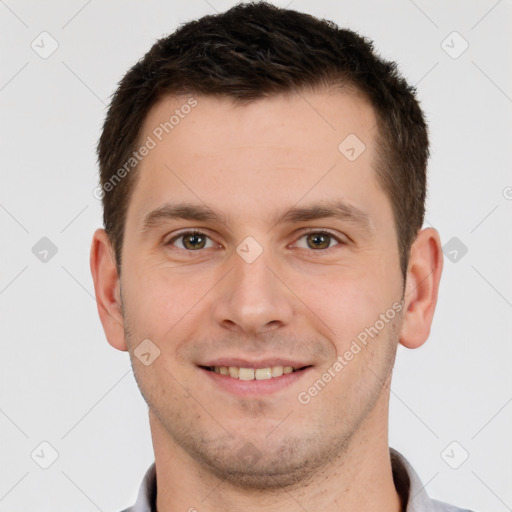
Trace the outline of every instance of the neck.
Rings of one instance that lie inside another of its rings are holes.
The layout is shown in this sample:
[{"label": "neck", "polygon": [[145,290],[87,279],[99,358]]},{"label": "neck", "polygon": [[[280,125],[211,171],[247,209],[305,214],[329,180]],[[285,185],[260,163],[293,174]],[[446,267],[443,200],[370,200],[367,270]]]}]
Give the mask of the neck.
[{"label": "neck", "polygon": [[[399,512],[401,508],[400,499],[394,485],[387,436],[387,423],[380,425],[368,417],[366,422],[351,439],[349,445],[340,457],[311,476],[307,482],[300,482],[288,488],[258,490],[236,487],[220,479],[193,458],[172,440],[156,417],[150,413],[150,421],[154,447],[157,478],[157,512],[197,511],[202,512],[232,512],[243,510],[254,512],[295,512],[307,510],[320,510],[342,512],[356,511],[361,512],[378,510],[382,512]],[[373,410],[377,418],[387,417],[387,403]]]}]

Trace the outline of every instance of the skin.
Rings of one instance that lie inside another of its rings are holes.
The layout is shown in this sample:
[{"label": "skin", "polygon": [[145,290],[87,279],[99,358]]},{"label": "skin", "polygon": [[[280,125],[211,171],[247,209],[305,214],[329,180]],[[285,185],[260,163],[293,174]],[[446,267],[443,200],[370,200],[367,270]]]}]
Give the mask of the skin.
[{"label": "skin", "polygon": [[[128,207],[120,277],[117,273],[112,247],[103,229],[95,231],[91,252],[91,267],[100,317],[108,340],[115,349],[129,350],[136,379],[147,402],[157,470],[157,509],[162,512],[196,509],[200,511],[236,511],[363,510],[400,511],[400,501],[393,484],[388,445],[389,385],[398,342],[415,349],[428,339],[442,270],[442,250],[437,230],[421,229],[411,249],[404,294],[397,239],[390,201],[377,182],[375,171],[375,118],[372,108],[356,93],[324,90],[270,98],[239,106],[229,100],[197,96],[198,105],[141,161],[138,179]],[[292,357],[313,366],[290,385],[271,394],[242,397],[220,388],[197,364],[224,355],[252,360],[273,356]],[[397,302],[404,308],[305,405],[296,398],[324,374],[361,333]],[[276,218],[291,207],[308,207],[321,201],[342,201],[367,213],[368,225],[333,217],[276,224]],[[144,216],[165,203],[178,201],[207,206],[224,217],[222,221],[171,219],[144,231]],[[168,96],[151,110],[143,126],[141,142],[188,98]],[[348,134],[356,134],[367,148],[355,161],[349,161],[337,148]],[[134,350],[147,337],[160,349],[160,356],[147,367],[134,354]],[[250,264],[235,249],[247,236],[252,236],[264,251]],[[175,238],[191,227],[209,237],[204,248],[190,250],[190,238]],[[311,228],[333,235],[320,249],[304,231]],[[240,457],[248,450],[258,455],[252,464]]]}]

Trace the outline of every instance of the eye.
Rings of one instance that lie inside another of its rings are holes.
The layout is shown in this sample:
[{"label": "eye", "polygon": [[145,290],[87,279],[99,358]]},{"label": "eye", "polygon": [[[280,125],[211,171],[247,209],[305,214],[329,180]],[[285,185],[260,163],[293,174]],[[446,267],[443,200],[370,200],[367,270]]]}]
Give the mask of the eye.
[{"label": "eye", "polygon": [[[324,231],[311,231],[300,237],[298,243],[297,241],[297,246],[304,249],[323,250],[328,249],[334,246],[343,243],[336,237],[332,234],[328,232]],[[299,242],[304,239],[304,244]]]},{"label": "eye", "polygon": [[188,231],[190,232],[185,232],[178,235],[169,240],[165,245],[172,245],[181,249],[192,251],[213,247],[214,247],[214,243],[208,236],[201,232],[197,231]]}]

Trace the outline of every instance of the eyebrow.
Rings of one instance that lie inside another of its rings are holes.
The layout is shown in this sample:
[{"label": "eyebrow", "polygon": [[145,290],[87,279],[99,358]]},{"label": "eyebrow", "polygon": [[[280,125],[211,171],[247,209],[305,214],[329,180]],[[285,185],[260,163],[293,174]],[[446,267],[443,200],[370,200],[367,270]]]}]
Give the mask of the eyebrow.
[{"label": "eyebrow", "polygon": [[373,224],[368,214],[355,206],[341,201],[329,202],[326,201],[304,207],[293,207],[277,217],[274,225],[285,223],[292,223],[308,221],[327,218],[333,218],[348,222],[369,231],[373,231]]},{"label": "eyebrow", "polygon": [[167,221],[178,219],[202,222],[218,222],[226,224],[225,218],[205,205],[201,205],[189,203],[167,203],[157,208],[146,215],[143,222],[142,232],[146,232],[159,226]]},{"label": "eyebrow", "polygon": [[[328,218],[334,218],[347,222],[367,231],[374,231],[374,225],[367,213],[353,205],[340,201],[323,201],[304,207],[293,206],[283,213],[276,214],[273,218],[272,228],[279,224],[303,222]],[[189,203],[166,203],[145,215],[141,231],[145,232],[158,227],[168,221],[178,219],[205,222],[228,224],[225,216],[204,205]]]}]

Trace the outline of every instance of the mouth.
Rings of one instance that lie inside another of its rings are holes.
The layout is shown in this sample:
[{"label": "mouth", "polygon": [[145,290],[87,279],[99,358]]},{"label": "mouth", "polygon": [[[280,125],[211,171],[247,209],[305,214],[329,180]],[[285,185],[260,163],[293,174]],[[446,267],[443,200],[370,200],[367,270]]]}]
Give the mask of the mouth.
[{"label": "mouth", "polygon": [[208,371],[243,381],[262,380],[276,379],[288,374],[302,371],[310,367],[310,365],[295,367],[288,365],[277,365],[273,366],[269,366],[256,368],[252,367],[226,366],[199,366]]},{"label": "mouth", "polygon": [[276,393],[299,382],[314,366],[286,360],[270,360],[253,363],[243,360],[224,359],[209,362],[205,365],[198,365],[198,367],[214,386],[232,395],[248,398],[255,398]]}]

